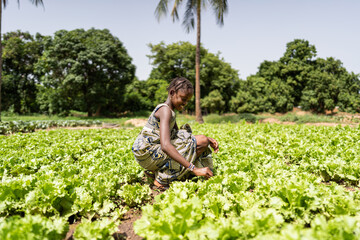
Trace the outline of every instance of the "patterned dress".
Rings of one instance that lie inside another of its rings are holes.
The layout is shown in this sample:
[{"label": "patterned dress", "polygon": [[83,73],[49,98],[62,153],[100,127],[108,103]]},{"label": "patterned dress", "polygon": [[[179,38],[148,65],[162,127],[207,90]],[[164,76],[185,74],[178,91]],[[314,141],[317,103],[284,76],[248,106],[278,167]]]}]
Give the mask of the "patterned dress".
[{"label": "patterned dress", "polygon": [[[162,184],[168,184],[175,180],[182,180],[188,178],[190,171],[179,163],[169,157],[166,153],[162,151],[160,143],[160,133],[159,129],[160,125],[160,119],[155,118],[155,114],[162,106],[170,107],[166,104],[159,104],[151,114],[146,124],[134,142],[132,149],[136,160],[142,167],[155,173],[155,179]],[[175,130],[176,117],[175,112],[171,110],[172,112],[172,116],[170,122],[170,138],[171,143],[186,160],[192,163],[197,167],[209,167],[212,171],[213,165],[210,146],[198,157],[196,157],[196,139],[192,134],[192,130],[188,124],[183,125],[179,130]]]}]

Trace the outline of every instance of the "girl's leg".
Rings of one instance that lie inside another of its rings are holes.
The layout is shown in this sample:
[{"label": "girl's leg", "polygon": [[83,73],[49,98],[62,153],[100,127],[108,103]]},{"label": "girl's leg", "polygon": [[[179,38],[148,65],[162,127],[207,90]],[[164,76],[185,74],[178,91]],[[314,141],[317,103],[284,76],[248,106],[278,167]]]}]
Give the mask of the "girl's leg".
[{"label": "girl's leg", "polygon": [[197,157],[199,157],[208,147],[208,146],[210,143],[209,138],[204,135],[196,135],[194,136],[196,139],[197,144],[196,153]]}]

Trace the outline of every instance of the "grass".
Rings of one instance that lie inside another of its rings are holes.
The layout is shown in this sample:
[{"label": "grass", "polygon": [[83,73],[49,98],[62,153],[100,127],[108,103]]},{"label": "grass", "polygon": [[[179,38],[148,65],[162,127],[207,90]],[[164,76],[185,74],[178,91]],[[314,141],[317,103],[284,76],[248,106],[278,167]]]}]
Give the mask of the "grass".
[{"label": "grass", "polygon": [[309,123],[326,122],[339,123],[340,121],[334,117],[332,116],[323,115],[309,114],[301,115],[297,115],[293,113],[288,113],[284,115],[279,117],[279,120],[283,122],[288,122],[305,123]]},{"label": "grass", "polygon": [[37,114],[25,115],[20,115],[12,113],[6,112],[2,112],[1,115],[1,120],[4,121],[27,121],[50,120],[98,120],[102,122],[108,123],[112,123],[121,125],[125,125],[125,122],[130,119],[137,118],[147,118],[150,114],[150,112],[146,111],[144,111],[133,113],[124,114],[123,116],[119,117],[99,117],[95,116],[91,117],[87,117],[86,113],[71,111],[71,112],[70,116],[65,116],[67,117],[62,116],[52,115]]},{"label": "grass", "polygon": [[[282,122],[294,122],[299,124],[306,123],[316,123],[320,122],[333,123],[360,123],[360,117],[340,115],[330,115],[306,113],[301,115],[293,112],[291,112],[284,114],[273,114],[263,113],[257,114],[245,113],[237,114],[233,113],[220,115],[218,114],[210,114],[202,117],[206,123],[218,124],[221,123],[236,123],[245,121],[246,122],[256,123],[266,118],[275,118]],[[98,120],[105,123],[109,123],[118,124],[125,127],[125,122],[130,119],[138,118],[147,119],[151,112],[147,111],[143,111],[132,113],[126,113],[118,117],[87,117],[86,113],[80,112],[72,111],[70,116],[65,117],[53,115],[31,114],[33,115],[22,115],[6,112],[1,112],[2,121],[17,121],[19,120],[24,121],[47,120]],[[196,117],[192,115],[188,115],[177,113],[177,117],[178,125],[181,125],[185,123],[191,124],[196,122]]]}]

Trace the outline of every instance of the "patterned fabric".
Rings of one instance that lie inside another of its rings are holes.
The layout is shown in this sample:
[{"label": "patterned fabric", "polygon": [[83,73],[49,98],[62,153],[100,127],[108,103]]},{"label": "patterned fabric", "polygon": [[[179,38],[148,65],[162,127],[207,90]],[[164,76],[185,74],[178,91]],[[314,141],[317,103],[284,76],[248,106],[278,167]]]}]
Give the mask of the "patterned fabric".
[{"label": "patterned fabric", "polygon": [[[151,114],[146,124],[134,142],[132,149],[136,160],[142,167],[155,173],[155,179],[162,184],[168,184],[175,180],[181,180],[189,177],[190,171],[186,168],[168,156],[162,151],[160,143],[160,133],[159,128],[160,120],[155,117],[155,114],[161,107],[169,105],[163,104],[159,104]],[[213,163],[211,155],[211,149],[208,148],[196,159],[196,140],[189,125],[185,124],[178,130],[174,129],[176,117],[174,110],[172,112],[172,116],[170,122],[170,138],[171,143],[186,160],[192,163],[197,167],[209,167],[212,171],[213,167]]]}]

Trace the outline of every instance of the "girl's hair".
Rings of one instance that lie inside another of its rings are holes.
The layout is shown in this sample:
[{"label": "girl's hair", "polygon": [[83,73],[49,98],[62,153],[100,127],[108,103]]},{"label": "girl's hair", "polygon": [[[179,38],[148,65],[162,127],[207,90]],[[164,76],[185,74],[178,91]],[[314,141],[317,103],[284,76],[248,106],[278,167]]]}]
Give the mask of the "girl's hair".
[{"label": "girl's hair", "polygon": [[174,91],[176,92],[181,89],[187,90],[189,89],[194,90],[192,83],[187,79],[183,77],[175,77],[177,78],[173,78],[169,85],[167,89],[169,92],[172,89],[176,90]]}]

